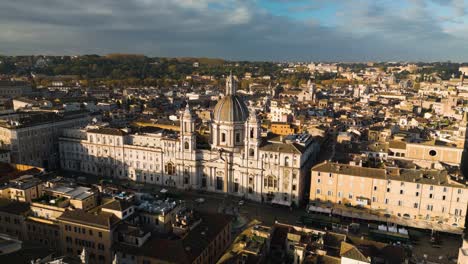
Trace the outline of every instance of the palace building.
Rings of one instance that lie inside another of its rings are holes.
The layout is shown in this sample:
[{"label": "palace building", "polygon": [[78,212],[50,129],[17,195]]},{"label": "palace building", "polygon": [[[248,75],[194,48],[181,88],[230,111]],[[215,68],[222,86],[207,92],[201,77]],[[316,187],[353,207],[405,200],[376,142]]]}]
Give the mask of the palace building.
[{"label": "palace building", "polygon": [[319,150],[319,144],[309,134],[298,134],[267,140],[261,136],[260,121],[255,111],[247,107],[241,97],[236,94],[237,81],[232,74],[226,79],[226,93],[217,103],[213,110],[209,143],[201,147],[198,141],[201,136],[196,132],[195,119],[188,105],[181,114],[180,132],[168,132],[164,130],[148,133],[132,133],[131,131],[105,127],[99,127],[80,129],[66,129],[59,141],[62,169],[89,173],[95,175],[131,179],[135,181],[187,189],[197,189],[234,195],[248,199],[287,205],[300,203],[310,171],[310,166]]}]

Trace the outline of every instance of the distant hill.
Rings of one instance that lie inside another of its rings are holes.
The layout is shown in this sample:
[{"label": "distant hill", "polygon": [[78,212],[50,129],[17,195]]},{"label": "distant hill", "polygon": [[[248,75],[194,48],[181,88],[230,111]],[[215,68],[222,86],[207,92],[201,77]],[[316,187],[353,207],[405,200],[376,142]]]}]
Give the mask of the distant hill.
[{"label": "distant hill", "polygon": [[179,61],[185,63],[189,62],[190,63],[199,62],[201,66],[202,65],[206,65],[211,66],[223,65],[227,62],[223,59],[215,58],[199,58],[185,57],[181,57],[179,58],[175,58]]}]

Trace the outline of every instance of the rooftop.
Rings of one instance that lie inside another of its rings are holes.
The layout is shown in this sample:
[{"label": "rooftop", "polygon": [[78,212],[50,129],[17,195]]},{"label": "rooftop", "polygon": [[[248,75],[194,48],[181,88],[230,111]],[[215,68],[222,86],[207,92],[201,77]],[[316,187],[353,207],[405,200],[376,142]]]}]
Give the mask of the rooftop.
[{"label": "rooftop", "polygon": [[89,212],[79,209],[74,210],[69,210],[64,212],[61,216],[57,218],[59,220],[71,222],[89,226],[92,226],[100,228],[111,229],[120,221],[114,214],[106,212],[98,211],[93,212]]},{"label": "rooftop", "polygon": [[[231,217],[225,215],[202,213],[202,222],[189,232],[182,238],[173,240],[160,238],[154,236],[147,241],[143,246],[139,248],[121,244],[117,245],[115,249],[134,255],[143,256],[163,261],[169,263],[192,263],[208,246],[213,240],[231,221]],[[157,248],[159,250],[153,250]]]}]

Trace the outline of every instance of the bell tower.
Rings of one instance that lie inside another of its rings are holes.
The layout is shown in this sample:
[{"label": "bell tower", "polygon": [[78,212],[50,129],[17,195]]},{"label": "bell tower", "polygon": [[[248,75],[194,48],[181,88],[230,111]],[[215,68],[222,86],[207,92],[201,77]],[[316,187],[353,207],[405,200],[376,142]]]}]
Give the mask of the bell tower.
[{"label": "bell tower", "polygon": [[187,105],[181,119],[180,126],[181,124],[180,131],[180,138],[183,152],[190,152],[194,150],[195,150],[196,146],[195,123],[195,119],[194,119],[188,103],[187,104]]},{"label": "bell tower", "polygon": [[261,129],[260,122],[254,109],[250,109],[249,113],[249,117],[245,124],[245,136],[246,134],[245,140],[246,144],[245,145],[245,152],[249,160],[250,159],[258,159],[258,154],[261,141]]}]

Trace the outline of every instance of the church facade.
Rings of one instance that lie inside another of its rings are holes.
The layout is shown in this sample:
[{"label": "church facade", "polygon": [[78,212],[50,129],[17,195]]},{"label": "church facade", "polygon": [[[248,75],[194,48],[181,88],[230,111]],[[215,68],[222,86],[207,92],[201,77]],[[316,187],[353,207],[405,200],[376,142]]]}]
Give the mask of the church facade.
[{"label": "church facade", "polygon": [[59,141],[62,168],[66,170],[77,171],[99,176],[127,178],[137,182],[148,183],[185,189],[195,189],[228,194],[252,200],[287,205],[300,204],[306,187],[306,181],[310,176],[310,165],[314,161],[319,150],[319,144],[309,134],[300,134],[267,140],[261,137],[260,122],[255,110],[249,110],[240,97],[236,95],[237,82],[231,74],[226,81],[226,93],[218,102],[213,110],[211,125],[210,148],[197,148],[197,134],[195,128],[195,120],[188,106],[181,114],[179,132],[133,133],[124,130],[104,127],[88,127],[84,129],[66,129]]}]

